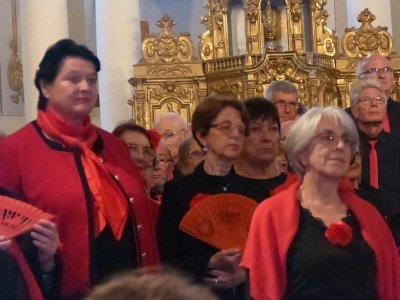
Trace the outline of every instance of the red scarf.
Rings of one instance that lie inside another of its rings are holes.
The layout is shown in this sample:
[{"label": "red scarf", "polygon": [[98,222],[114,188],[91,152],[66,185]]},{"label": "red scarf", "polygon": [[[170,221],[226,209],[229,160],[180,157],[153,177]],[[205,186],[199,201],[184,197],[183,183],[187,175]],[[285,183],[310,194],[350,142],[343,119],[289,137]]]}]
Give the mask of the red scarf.
[{"label": "red scarf", "polygon": [[10,254],[14,257],[17,262],[18,265],[21,273],[23,275],[24,281],[28,291],[30,299],[35,300],[43,300],[44,298],[41,291],[29,266],[25,259],[25,258],[18,245],[15,241],[16,240],[12,240],[11,245],[9,250]]},{"label": "red scarf", "polygon": [[[53,110],[46,108],[47,111],[39,110],[37,120],[38,124],[45,134],[52,139],[63,142],[68,146],[78,148],[81,152],[81,156],[84,169],[87,180],[92,196],[95,201],[95,210],[94,214],[95,218],[94,227],[96,236],[105,228],[106,224],[109,224],[115,238],[120,241],[128,215],[128,204],[120,188],[104,165],[102,159],[98,157],[91,149],[97,138],[95,126],[91,124],[89,115],[86,117],[82,126],[73,126],[69,124],[58,114]],[[83,138],[83,140],[78,140],[78,136]]]}]

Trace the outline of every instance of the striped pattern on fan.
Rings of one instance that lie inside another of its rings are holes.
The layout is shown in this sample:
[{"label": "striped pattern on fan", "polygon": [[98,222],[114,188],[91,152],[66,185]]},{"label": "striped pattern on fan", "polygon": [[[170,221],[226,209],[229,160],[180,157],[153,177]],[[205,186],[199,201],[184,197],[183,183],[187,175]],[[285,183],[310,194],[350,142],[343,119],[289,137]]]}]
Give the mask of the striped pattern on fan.
[{"label": "striped pattern on fan", "polygon": [[24,202],[19,201],[5,196],[0,196],[0,235],[4,235],[6,239],[10,239],[15,237],[25,232],[30,230],[40,219],[45,219],[49,220],[55,217],[53,215],[45,212],[35,207]]},{"label": "striped pattern on fan", "polygon": [[179,229],[184,232],[216,248],[221,249],[239,248],[243,251],[245,246],[252,216],[257,205],[257,202],[247,197],[241,195],[229,193],[223,193],[210,196],[200,202],[189,210],[180,222]]}]

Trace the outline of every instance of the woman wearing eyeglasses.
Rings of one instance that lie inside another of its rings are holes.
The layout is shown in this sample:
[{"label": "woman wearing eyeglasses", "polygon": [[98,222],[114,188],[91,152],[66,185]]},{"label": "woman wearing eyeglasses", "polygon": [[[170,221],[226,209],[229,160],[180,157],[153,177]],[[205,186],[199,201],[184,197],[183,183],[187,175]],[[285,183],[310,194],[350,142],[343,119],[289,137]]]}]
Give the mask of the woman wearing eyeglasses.
[{"label": "woman wearing eyeglasses", "polygon": [[273,299],[378,299],[386,300],[398,299],[400,295],[400,265],[399,256],[392,236],[384,220],[372,205],[355,195],[353,191],[341,183],[342,178],[346,175],[351,161],[358,149],[358,135],[353,121],[342,109],[334,107],[311,109],[296,122],[286,140],[287,153],[293,168],[300,179],[286,190],[272,197],[258,206],[253,217],[248,239],[241,266],[249,270],[251,296],[256,300]]},{"label": "woman wearing eyeglasses", "polygon": [[174,171],[174,178],[181,176],[187,175],[192,173],[197,166],[204,160],[204,154],[201,148],[195,139],[191,136],[181,142],[178,153],[178,162]]},{"label": "woman wearing eyeglasses", "polygon": [[178,179],[165,183],[158,229],[161,252],[163,262],[193,275],[196,280],[204,282],[213,288],[220,299],[243,299],[245,274],[239,267],[242,254],[239,249],[228,249],[220,251],[179,230],[179,223],[191,206],[195,204],[196,195],[211,195],[223,193],[234,193],[247,196],[258,201],[265,199],[268,194],[266,190],[250,186],[245,178],[237,175],[232,164],[242,151],[245,136],[248,131],[248,117],[241,102],[228,96],[220,95],[215,95],[202,100],[193,112],[192,127],[193,136],[205,152],[205,160],[197,166],[193,173]]}]

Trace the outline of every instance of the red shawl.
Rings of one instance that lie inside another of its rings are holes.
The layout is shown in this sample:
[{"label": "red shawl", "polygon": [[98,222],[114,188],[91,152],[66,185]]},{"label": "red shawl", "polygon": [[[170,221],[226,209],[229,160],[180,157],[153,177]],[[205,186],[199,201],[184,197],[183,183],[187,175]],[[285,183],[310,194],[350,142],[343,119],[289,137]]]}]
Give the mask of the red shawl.
[{"label": "red shawl", "polygon": [[[251,295],[256,300],[280,300],[285,296],[287,280],[286,267],[286,259],[289,248],[297,232],[299,220],[299,207],[296,196],[300,183],[296,182],[286,190],[270,198],[258,206],[253,216],[252,222],[246,247],[241,266],[248,269],[250,273],[250,283]],[[384,300],[400,299],[400,259],[391,233],[384,220],[372,205],[361,199],[348,189],[339,187],[339,195],[352,211],[359,222],[362,235],[366,241],[375,253],[377,270],[376,283],[379,299]]]}]

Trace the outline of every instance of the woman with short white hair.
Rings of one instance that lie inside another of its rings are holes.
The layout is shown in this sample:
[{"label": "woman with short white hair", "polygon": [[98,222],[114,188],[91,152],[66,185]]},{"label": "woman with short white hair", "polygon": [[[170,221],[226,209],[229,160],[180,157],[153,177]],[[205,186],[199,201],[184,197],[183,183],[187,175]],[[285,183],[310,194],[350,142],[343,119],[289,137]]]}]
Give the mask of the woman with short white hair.
[{"label": "woman with short white hair", "polygon": [[278,194],[258,206],[253,217],[246,248],[241,266],[249,270],[251,295],[255,300],[266,299],[394,299],[399,298],[400,262],[393,238],[384,220],[373,206],[357,196],[341,182],[348,170],[351,161],[358,149],[358,135],[353,121],[342,109],[333,107],[311,109],[296,122],[286,140],[287,152],[291,164],[299,179],[285,191]]}]

